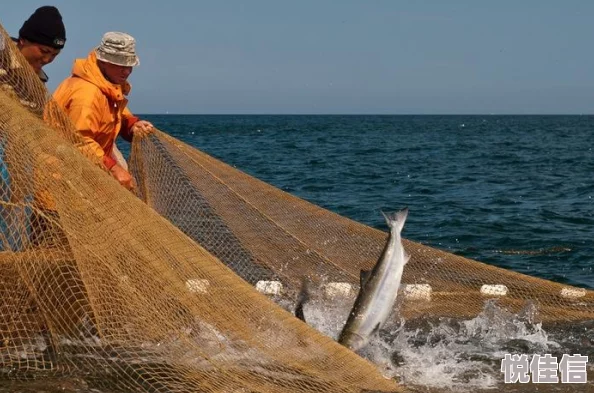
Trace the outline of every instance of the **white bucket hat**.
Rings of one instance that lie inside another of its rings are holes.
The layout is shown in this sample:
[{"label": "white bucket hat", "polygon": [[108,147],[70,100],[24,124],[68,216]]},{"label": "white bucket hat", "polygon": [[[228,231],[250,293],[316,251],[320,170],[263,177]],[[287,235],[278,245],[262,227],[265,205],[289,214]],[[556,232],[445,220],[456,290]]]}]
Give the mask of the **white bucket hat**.
[{"label": "white bucket hat", "polygon": [[113,64],[123,66],[136,66],[140,64],[139,59],[135,51],[135,39],[131,36],[125,33],[119,32],[106,32],[103,37],[101,43],[95,50],[98,61],[99,60]]}]

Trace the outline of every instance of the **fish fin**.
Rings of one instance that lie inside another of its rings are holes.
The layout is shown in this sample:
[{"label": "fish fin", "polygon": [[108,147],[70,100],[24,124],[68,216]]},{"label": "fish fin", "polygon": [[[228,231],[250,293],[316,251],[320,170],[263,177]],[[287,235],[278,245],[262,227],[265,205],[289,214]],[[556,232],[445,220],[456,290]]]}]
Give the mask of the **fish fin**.
[{"label": "fish fin", "polygon": [[382,210],[380,210],[381,213],[384,218],[387,225],[390,226],[390,222],[391,220],[389,212],[388,214],[386,213]]},{"label": "fish fin", "polygon": [[371,275],[371,271],[369,270],[361,270],[360,273],[360,285],[361,289],[363,287],[370,276]]},{"label": "fish fin", "polygon": [[384,213],[382,210],[381,212],[384,217],[387,224],[390,228],[394,228],[401,232],[404,226],[404,224],[407,218],[409,209],[406,207],[401,210],[397,212],[389,213]]},{"label": "fish fin", "polygon": [[404,263],[406,266],[406,263],[410,260],[411,256],[408,252],[407,253],[405,249],[404,252]]},{"label": "fish fin", "polygon": [[301,288],[297,298],[297,304],[295,310],[295,316],[304,322],[306,322],[304,312],[304,304],[308,301],[310,297],[309,288],[309,283],[306,277],[302,282]]},{"label": "fish fin", "polygon": [[375,335],[379,333],[380,328],[381,324],[379,323],[378,323],[371,332],[370,336],[371,335]]},{"label": "fish fin", "polygon": [[306,323],[303,307],[303,303],[300,303],[296,306],[295,311],[295,316],[302,321]]}]

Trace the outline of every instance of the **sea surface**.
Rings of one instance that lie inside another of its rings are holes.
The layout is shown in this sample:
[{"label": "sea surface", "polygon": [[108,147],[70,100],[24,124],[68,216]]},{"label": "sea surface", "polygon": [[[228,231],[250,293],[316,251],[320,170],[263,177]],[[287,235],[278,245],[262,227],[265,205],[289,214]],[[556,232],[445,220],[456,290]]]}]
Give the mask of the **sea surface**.
[{"label": "sea surface", "polygon": [[[410,212],[403,234],[405,238],[490,264],[530,275],[585,288],[594,288],[594,155],[593,146],[594,116],[458,116],[284,115],[144,115],[161,130],[247,173],[301,198],[362,223],[387,231],[381,212],[409,206]],[[128,146],[120,144],[125,153]]]},{"label": "sea surface", "polygon": [[[534,276],[594,290],[594,154],[591,139],[594,116],[265,116],[244,116],[150,115],[145,117],[163,131],[251,175],[310,202],[359,222],[387,231],[381,212],[409,207],[409,214],[403,234],[405,238],[490,264]],[[421,392],[482,392],[495,391],[594,392],[594,321],[584,321],[567,326],[543,326],[531,318],[538,308],[531,304],[517,314],[511,314],[494,302],[486,302],[482,313],[469,320],[427,320],[425,327],[392,318],[362,354],[376,365],[385,376],[397,378],[403,385]],[[504,384],[500,366],[505,353],[552,355],[560,359],[565,354],[589,355],[587,385],[543,384]],[[308,303],[304,310],[308,324],[336,340],[354,301],[345,299],[343,303],[322,301]]]},{"label": "sea surface", "polygon": [[[346,217],[383,230],[387,230],[380,212],[409,207],[410,211],[403,234],[405,238],[494,265],[554,281],[594,289],[593,255],[594,221],[594,158],[591,139],[594,116],[249,116],[145,115],[161,130],[272,185]],[[567,326],[545,326],[534,321],[535,305],[529,305],[515,315],[488,300],[482,312],[474,318],[460,321],[445,318],[418,325],[392,317],[361,355],[376,364],[384,376],[397,378],[411,392],[529,392],[555,393],[594,392],[594,321],[580,321]],[[565,354],[589,355],[587,384],[505,384],[500,368],[501,360],[507,354],[551,354],[559,359]],[[27,381],[0,381],[0,393],[65,393],[114,393],[94,386],[83,376]],[[304,309],[307,323],[332,338],[338,337],[354,298],[333,302],[309,302]],[[124,154],[129,154],[129,145],[120,143]]]}]

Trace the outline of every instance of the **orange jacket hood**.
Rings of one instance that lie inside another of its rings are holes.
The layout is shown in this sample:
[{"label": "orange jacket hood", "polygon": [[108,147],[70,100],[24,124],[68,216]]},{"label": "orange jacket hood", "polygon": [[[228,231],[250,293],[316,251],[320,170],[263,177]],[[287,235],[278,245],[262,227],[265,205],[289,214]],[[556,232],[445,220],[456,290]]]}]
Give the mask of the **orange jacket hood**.
[{"label": "orange jacket hood", "polygon": [[89,53],[88,58],[82,59],[76,59],[72,71],[73,76],[81,78],[97,86],[106,96],[115,101],[120,101],[124,99],[124,96],[128,95],[131,89],[131,85],[127,82],[123,85],[116,85],[108,81],[99,69],[95,52],[94,50]]}]

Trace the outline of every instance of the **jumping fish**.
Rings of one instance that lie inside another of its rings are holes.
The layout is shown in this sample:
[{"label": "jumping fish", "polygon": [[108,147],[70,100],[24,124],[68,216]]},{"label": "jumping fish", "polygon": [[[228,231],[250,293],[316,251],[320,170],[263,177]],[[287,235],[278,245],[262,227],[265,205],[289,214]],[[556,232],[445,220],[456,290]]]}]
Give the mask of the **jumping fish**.
[{"label": "jumping fish", "polygon": [[408,214],[408,207],[398,212],[390,214],[382,213],[390,229],[388,240],[378,261],[371,271],[361,271],[361,284],[359,292],[351,312],[338,340],[341,344],[355,351],[365,347],[372,335],[376,334],[387,319],[394,307],[404,268],[410,257],[405,251],[402,244],[401,232]]}]

